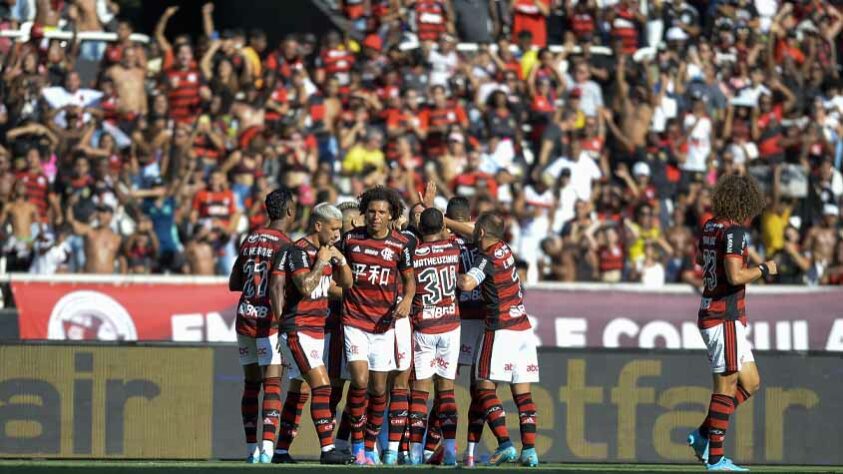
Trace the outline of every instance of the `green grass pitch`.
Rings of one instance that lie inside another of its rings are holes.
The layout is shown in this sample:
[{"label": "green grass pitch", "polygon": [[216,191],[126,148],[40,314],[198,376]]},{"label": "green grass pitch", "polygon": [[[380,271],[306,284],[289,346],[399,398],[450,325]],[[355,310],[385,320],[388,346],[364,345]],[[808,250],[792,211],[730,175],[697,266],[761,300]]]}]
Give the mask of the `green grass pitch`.
[{"label": "green grass pitch", "polygon": [[[253,474],[257,471],[268,469],[286,473],[292,472],[313,473],[330,470],[335,472],[364,470],[368,473],[395,473],[399,469],[429,469],[444,470],[450,468],[424,466],[416,467],[400,466],[396,468],[343,466],[331,467],[312,463],[278,466],[246,465],[241,462],[227,461],[207,461],[203,462],[189,461],[127,461],[31,460],[0,460],[0,474],[45,474],[49,473],[70,474],[161,474],[170,473],[179,474],[208,472]],[[585,473],[583,474],[638,472],[658,473],[679,472],[697,473],[706,471],[699,465],[608,464],[543,464],[539,467],[531,469],[518,467],[512,465],[497,467],[478,467],[477,470],[484,472],[527,472],[534,470],[544,472],[557,472],[566,474]],[[843,467],[799,466],[749,466],[753,472],[787,473],[802,472],[825,473],[843,473]]]}]

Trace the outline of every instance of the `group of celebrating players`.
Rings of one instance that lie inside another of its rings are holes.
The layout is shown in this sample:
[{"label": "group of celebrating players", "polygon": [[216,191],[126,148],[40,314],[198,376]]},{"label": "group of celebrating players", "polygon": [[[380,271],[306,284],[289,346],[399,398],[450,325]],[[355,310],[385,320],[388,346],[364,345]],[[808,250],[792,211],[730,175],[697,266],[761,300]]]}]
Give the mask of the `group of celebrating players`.
[{"label": "group of celebrating players", "polygon": [[[307,235],[294,243],[283,233],[297,213],[295,196],[287,189],[275,190],[266,197],[269,227],[250,233],[241,246],[229,283],[231,291],[241,291],[236,327],[245,383],[241,405],[249,463],[295,463],[288,453],[307,399],[322,451],[320,461],[325,464],[456,464],[457,409],[454,386],[458,366],[471,367],[471,394],[464,466],[474,466],[476,445],[487,423],[499,443],[488,464],[518,461],[525,466],[539,465],[535,449],[536,411],[529,385],[539,381],[537,354],[513,255],[504,239],[505,223],[501,216],[486,212],[470,223],[469,201],[460,197],[450,199],[445,214],[432,206],[437,189],[431,184],[405,220],[400,196],[390,188],[376,187],[364,192],[358,202],[334,206],[323,202],[312,209]],[[746,334],[745,284],[777,274],[773,260],[752,268],[748,262],[749,237],[745,227],[764,209],[764,196],[750,176],[726,176],[719,181],[713,195],[713,217],[703,226],[696,256],[705,273],[698,323],[713,374],[713,391],[705,421],[688,436],[688,443],[709,471],[744,471],[724,455],[724,442],[731,414],[757,391],[761,381]],[[496,392],[497,383],[509,383],[519,414],[522,449],[520,457],[509,438],[504,410]],[[375,447],[388,410],[388,444],[381,457]],[[262,388],[263,443],[257,444],[258,400]],[[281,378],[284,366],[291,383],[282,409]],[[337,424],[337,408],[348,381],[345,408]],[[435,394],[431,410],[427,411],[430,391]]]},{"label": "group of celebrating players", "polygon": [[[406,217],[399,193],[383,186],[369,189],[355,202],[336,206],[322,202],[311,210],[307,235],[292,243],[285,233],[297,214],[295,196],[287,189],[274,190],[265,199],[270,222],[267,227],[250,233],[242,243],[228,284],[232,291],[241,291],[236,323],[240,360],[246,374],[241,405],[249,463],[292,463],[289,451],[308,397],[311,415],[321,446],[322,464],[457,464],[456,439],[458,416],[454,384],[458,366],[471,367],[471,394],[464,466],[475,465],[475,448],[487,423],[499,443],[488,462],[494,465],[516,461],[526,466],[539,465],[535,448],[536,412],[529,386],[539,380],[537,353],[512,252],[504,240],[505,224],[501,216],[487,212],[471,222],[469,201],[458,196],[450,200],[444,213],[432,205],[437,191],[431,183]],[[509,383],[519,414],[522,448],[520,457],[509,438],[504,408],[496,393],[497,383]],[[388,445],[381,453],[375,448],[387,411]],[[262,389],[262,443],[258,444],[259,396]],[[284,373],[291,381],[282,407],[282,377]],[[349,381],[344,410],[337,421],[337,408]],[[434,394],[431,410],[427,409],[431,390]]]}]

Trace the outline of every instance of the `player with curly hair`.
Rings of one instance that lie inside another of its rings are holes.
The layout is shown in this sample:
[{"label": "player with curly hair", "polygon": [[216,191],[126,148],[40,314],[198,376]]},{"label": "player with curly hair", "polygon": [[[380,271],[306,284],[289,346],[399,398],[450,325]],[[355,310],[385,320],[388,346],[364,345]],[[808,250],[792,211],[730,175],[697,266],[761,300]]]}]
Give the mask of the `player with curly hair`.
[{"label": "player with curly hair", "polygon": [[688,441],[698,458],[705,463],[708,470],[719,471],[746,471],[724,456],[724,443],[730,415],[759,388],[760,378],[747,337],[745,284],[777,274],[776,263],[771,260],[756,266],[749,265],[749,232],[746,227],[764,209],[765,199],[757,184],[751,177],[732,175],[719,179],[713,194],[713,218],[705,223],[698,244],[697,262],[704,268],[702,299],[698,315],[698,326],[706,346],[713,376],[713,387],[708,414],[702,425],[688,436]]},{"label": "player with curly hair", "polygon": [[[390,372],[401,369],[410,359],[410,354],[401,354],[397,349],[396,339],[410,337],[408,317],[416,287],[411,255],[412,249],[408,239],[391,226],[392,221],[403,212],[404,206],[397,192],[381,185],[364,192],[360,199],[359,208],[364,218],[365,225],[348,232],[343,238],[340,246],[352,269],[353,286],[344,293],[342,321],[345,341],[345,351],[351,383],[347,398],[352,431],[352,451],[358,464],[376,464],[380,462],[374,449],[386,409],[388,376]],[[368,409],[366,398],[368,391]]]}]

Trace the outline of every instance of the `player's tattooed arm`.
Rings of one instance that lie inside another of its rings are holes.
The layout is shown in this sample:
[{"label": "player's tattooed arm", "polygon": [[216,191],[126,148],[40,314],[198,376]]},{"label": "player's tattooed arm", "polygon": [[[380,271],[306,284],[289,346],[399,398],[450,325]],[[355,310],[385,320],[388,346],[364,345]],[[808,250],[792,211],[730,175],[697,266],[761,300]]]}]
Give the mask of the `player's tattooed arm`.
[{"label": "player's tattooed arm", "polygon": [[318,251],[316,261],[309,272],[298,272],[292,275],[294,284],[303,294],[308,295],[317,287],[321,280],[325,266],[330,264],[332,253],[332,246],[324,246]]}]

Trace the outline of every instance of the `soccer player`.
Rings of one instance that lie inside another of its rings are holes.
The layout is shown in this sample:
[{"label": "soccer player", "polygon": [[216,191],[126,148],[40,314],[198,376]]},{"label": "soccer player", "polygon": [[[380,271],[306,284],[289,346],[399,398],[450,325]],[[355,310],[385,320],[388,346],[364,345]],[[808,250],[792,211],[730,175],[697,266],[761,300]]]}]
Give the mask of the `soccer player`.
[{"label": "soccer player", "polygon": [[[407,459],[406,455],[399,456],[399,448],[403,440],[408,447],[408,419],[410,407],[410,382],[413,346],[413,334],[410,318],[404,318],[395,321],[396,353],[396,370],[390,375],[390,398],[388,410],[388,427],[387,448],[383,455],[383,463],[387,465],[395,465]],[[392,222],[393,228],[399,231],[408,242],[408,246],[411,256],[419,240],[418,230],[419,217],[424,208],[420,203],[410,207],[408,220],[404,218],[403,214]],[[406,228],[400,228],[406,223]]]},{"label": "soccer player", "polygon": [[[240,359],[244,372],[244,389],[241,401],[241,409],[247,445],[247,463],[270,463],[280,415],[282,363],[280,355],[275,349],[278,338],[275,322],[284,298],[272,300],[267,290],[272,271],[290,241],[285,232],[296,215],[296,204],[292,194],[287,188],[280,188],[268,194],[264,201],[270,221],[267,227],[250,233],[242,244],[229,279],[229,290],[241,292],[236,317],[236,328]],[[257,443],[258,399],[262,384],[264,393],[262,406],[263,420],[263,442],[259,450]]]},{"label": "soccer player", "polygon": [[[386,407],[386,387],[389,373],[397,368],[395,321],[408,317],[415,292],[415,283],[408,240],[397,231],[390,228],[391,221],[403,212],[403,205],[396,191],[378,185],[363,193],[360,199],[360,209],[364,216],[365,226],[347,233],[343,238],[341,247],[352,269],[354,280],[353,286],[344,293],[342,321],[345,334],[345,349],[351,380],[351,386],[347,397],[352,428],[352,451],[358,464],[378,464],[379,460],[374,450]],[[404,287],[399,295],[399,277]],[[366,396],[368,391],[369,398],[367,410]]]},{"label": "soccer player", "polygon": [[703,294],[698,316],[698,326],[707,348],[713,379],[713,391],[710,401],[708,414],[701,426],[687,437],[698,458],[712,471],[746,471],[724,456],[724,443],[730,415],[759,389],[760,378],[747,337],[745,284],[777,274],[776,263],[771,260],[756,266],[749,266],[749,232],[745,227],[764,209],[765,199],[754,180],[750,177],[731,175],[719,180],[713,194],[713,218],[705,223],[698,245],[697,261],[703,268]]},{"label": "soccer player", "polygon": [[[285,302],[280,325],[282,331],[279,346],[284,359],[289,365],[288,377],[291,381],[287,400],[294,399],[294,403],[286,404],[282,416],[291,433],[296,431],[302,407],[300,400],[305,399],[302,388],[302,381],[306,382],[312,395],[311,404],[311,416],[319,438],[322,452],[320,458],[321,464],[349,464],[354,460],[350,456],[335,449],[333,441],[333,419],[330,409],[331,388],[329,376],[323,363],[325,325],[328,314],[328,293],[333,283],[345,289],[352,285],[352,274],[345,258],[333,244],[339,239],[342,217],[341,211],[331,204],[323,203],[314,207],[310,219],[309,234],[288,247],[279,267],[290,281],[283,284],[274,279],[271,283],[272,292],[285,291]],[[275,451],[279,456],[289,458],[288,443],[281,452]]]},{"label": "soccer player", "polygon": [[[344,351],[344,334],[341,323],[342,305],[342,288],[334,286],[330,291],[329,316],[326,325],[326,334],[325,363],[332,386],[330,406],[332,417],[336,419],[336,409],[343,397],[348,376]],[[342,236],[355,228],[364,225],[357,201],[348,201],[339,204],[337,208],[342,212]],[[337,448],[344,451],[348,450],[348,443],[351,431],[347,403],[341,415],[335,441]]]},{"label": "soccer player", "polygon": [[[471,291],[458,291],[458,300],[461,324],[459,366],[473,366],[476,353],[484,327],[484,306],[482,294],[479,287]],[[485,419],[477,393],[476,380],[472,369],[470,392],[471,400],[468,413],[467,444],[464,460],[464,464],[469,467],[474,466],[474,454],[476,445],[480,441],[484,427]],[[471,214],[470,203],[465,197],[457,196],[450,199],[446,211],[446,216],[449,220],[471,225],[470,220]],[[453,237],[460,249],[461,268],[468,269],[472,268],[477,252],[477,248],[470,240],[454,233]]]},{"label": "soccer player", "polygon": [[537,353],[529,321],[524,307],[521,283],[517,275],[515,258],[504,240],[505,225],[502,217],[490,211],[480,215],[474,227],[473,240],[479,249],[471,270],[458,277],[458,287],[467,293],[480,287],[485,305],[485,328],[475,362],[476,393],[486,420],[498,440],[499,447],[490,458],[490,464],[497,465],[516,460],[517,453],[509,438],[503,407],[496,394],[497,382],[509,383],[519,414],[522,448],[520,459],[521,465],[533,467],[538,466],[538,458],[535,449],[536,423],[536,409],[531,396],[530,384],[539,382]]},{"label": "soccer player", "polygon": [[460,264],[460,247],[445,233],[443,213],[437,209],[430,207],[421,213],[419,225],[422,240],[415,249],[413,263],[416,278],[417,290],[413,304],[412,317],[414,325],[414,365],[415,379],[413,383],[411,413],[411,443],[410,464],[420,464],[423,459],[422,440],[426,430],[425,422],[428,395],[435,380],[439,424],[444,440],[443,465],[456,465],[456,451],[455,442],[458,418],[454,386],[459,355],[460,335],[460,323],[459,308],[456,298],[456,278]]}]

